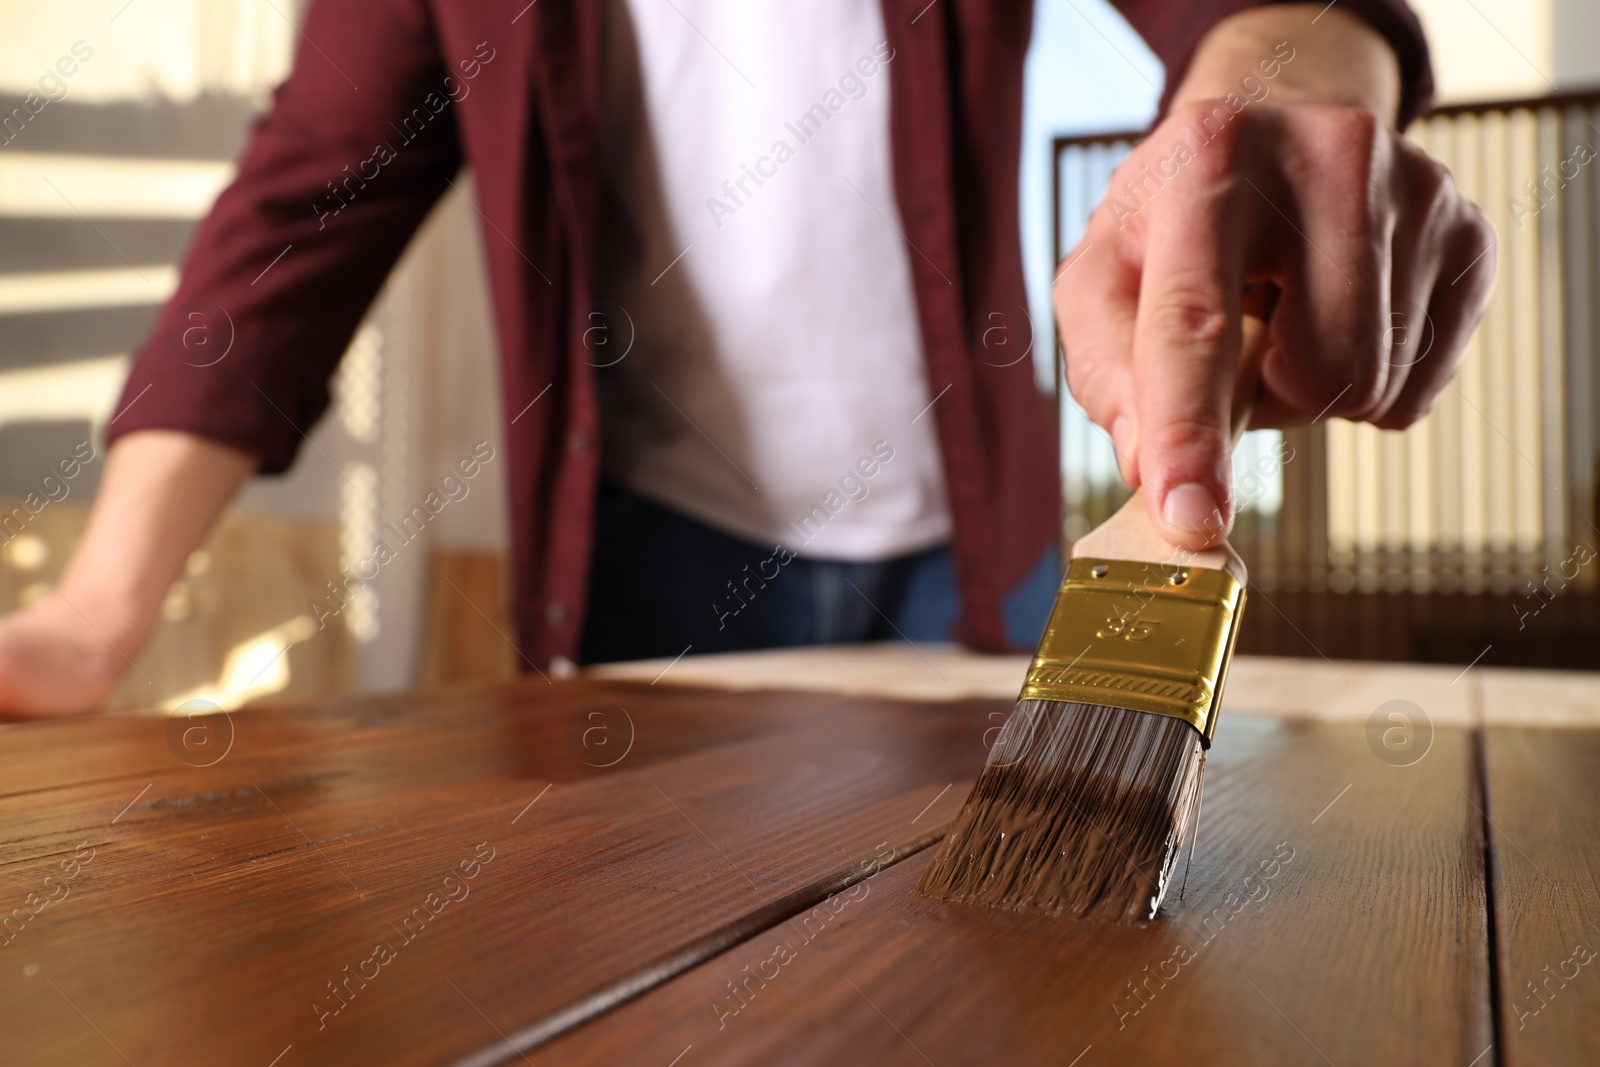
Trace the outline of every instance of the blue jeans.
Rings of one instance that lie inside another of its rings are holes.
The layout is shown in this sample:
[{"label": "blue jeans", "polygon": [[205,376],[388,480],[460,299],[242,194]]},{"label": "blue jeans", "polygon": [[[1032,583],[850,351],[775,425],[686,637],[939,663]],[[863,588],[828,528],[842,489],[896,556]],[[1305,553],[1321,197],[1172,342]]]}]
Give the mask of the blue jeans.
[{"label": "blue jeans", "polygon": [[[951,551],[945,545],[883,561],[863,563],[795,557],[786,550],[744,541],[610,483],[602,483],[597,507],[594,549],[580,659],[585,663],[678,656],[688,646],[693,654],[821,644],[892,640],[947,642],[960,609]],[[1051,547],[1028,576],[1005,597],[1002,610],[1009,640],[1021,649],[1033,649],[1046,624],[1061,577],[1058,549]]]}]

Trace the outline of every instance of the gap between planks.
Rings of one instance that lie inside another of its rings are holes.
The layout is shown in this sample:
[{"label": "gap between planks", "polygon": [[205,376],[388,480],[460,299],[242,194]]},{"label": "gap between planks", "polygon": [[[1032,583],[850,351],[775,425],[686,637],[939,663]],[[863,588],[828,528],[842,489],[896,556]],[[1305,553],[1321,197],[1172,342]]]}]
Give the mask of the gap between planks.
[{"label": "gap between planks", "polygon": [[764,930],[808,911],[829,898],[941,841],[955,820],[951,819],[894,847],[887,861],[869,870],[861,870],[859,864],[840,873],[808,884],[763,907],[749,913],[614,984],[601,989],[483,1049],[454,1061],[451,1067],[491,1067],[508,1062],[597,1017],[746,942]]}]

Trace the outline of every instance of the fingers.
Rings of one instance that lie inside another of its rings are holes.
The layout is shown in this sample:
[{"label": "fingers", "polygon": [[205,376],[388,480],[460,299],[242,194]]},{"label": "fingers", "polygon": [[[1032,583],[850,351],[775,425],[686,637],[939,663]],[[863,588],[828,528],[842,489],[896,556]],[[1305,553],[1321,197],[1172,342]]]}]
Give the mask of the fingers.
[{"label": "fingers", "polygon": [[1445,191],[1449,194],[1439,211],[1436,265],[1426,309],[1417,319],[1416,337],[1409,340],[1412,361],[1406,381],[1392,403],[1370,420],[1379,428],[1399,430],[1410,426],[1430,411],[1437,396],[1453,376],[1486,305],[1494,278],[1496,235],[1480,210],[1449,186]]},{"label": "fingers", "polygon": [[[1133,349],[1133,371],[1137,391],[1138,463],[1152,522],[1168,541],[1194,550],[1208,547],[1223,538],[1231,524],[1231,403],[1240,345],[1240,319],[1246,227],[1238,209],[1238,185],[1226,180],[1196,180],[1152,211],[1146,242]],[[1190,167],[1232,168],[1226,146],[1212,143]],[[1216,177],[1202,170],[1196,179]]]},{"label": "fingers", "polygon": [[1094,422],[1110,432],[1120,473],[1129,487],[1139,487],[1137,456],[1138,433],[1132,369],[1127,356],[1132,350],[1139,291],[1139,268],[1121,257],[1117,227],[1103,208],[1087,228],[1083,241],[1058,266],[1054,289],[1054,303],[1065,355],[1066,379],[1072,395]]},{"label": "fingers", "polygon": [[[1361,275],[1387,279],[1387,300],[1380,285],[1361,292],[1351,307],[1351,286],[1318,287],[1315,275],[1316,245],[1351,279],[1358,277],[1334,252],[1341,247],[1337,234],[1325,243],[1322,235],[1339,216],[1327,209],[1302,208],[1303,214],[1319,216],[1307,225],[1299,259],[1272,327],[1279,346],[1264,369],[1265,390],[1254,425],[1295,426],[1334,416],[1370,423],[1382,429],[1403,429],[1424,415],[1457,366],[1492,285],[1494,235],[1479,211],[1456,190],[1447,170],[1420,151],[1397,140],[1387,162],[1379,159],[1371,173],[1383,203],[1372,213],[1370,258],[1360,270]],[[1328,321],[1346,318],[1364,324],[1365,334],[1332,330]],[[1354,248],[1344,254],[1360,264],[1368,254]],[[1344,224],[1357,229],[1359,217],[1347,211]],[[1306,203],[1315,203],[1316,190],[1299,190]]]},{"label": "fingers", "polygon": [[1466,337],[1447,322],[1449,337],[1444,347],[1430,308],[1442,269],[1452,261],[1451,251],[1466,237],[1461,225],[1477,212],[1456,192],[1448,169],[1411,144],[1397,142],[1393,182],[1399,215],[1393,246],[1392,295],[1388,308],[1381,351],[1390,371],[1385,393],[1365,419],[1385,429],[1398,420],[1409,426],[1410,417],[1397,407],[1402,396],[1432,398],[1454,369]]},{"label": "fingers", "polygon": [[[1392,137],[1371,114],[1355,109],[1324,109],[1291,123],[1275,117],[1285,149],[1277,171],[1251,189],[1255,204],[1272,226],[1273,257],[1284,276],[1283,291],[1272,326],[1275,349],[1263,368],[1264,397],[1256,424],[1297,425],[1325,416],[1365,418],[1397,393],[1406,368],[1394,368],[1386,354],[1394,336],[1389,318],[1396,275],[1391,255],[1401,215],[1389,190],[1393,158]],[[1400,301],[1415,299],[1402,278]]]},{"label": "fingers", "polygon": [[1430,411],[1435,400],[1454,375],[1472,335],[1482,315],[1493,282],[1496,238],[1492,229],[1473,205],[1462,201],[1463,213],[1452,234],[1451,246],[1444,258],[1425,314],[1417,361],[1411,368],[1403,390],[1383,414],[1371,421],[1381,429],[1401,430],[1411,426]]}]

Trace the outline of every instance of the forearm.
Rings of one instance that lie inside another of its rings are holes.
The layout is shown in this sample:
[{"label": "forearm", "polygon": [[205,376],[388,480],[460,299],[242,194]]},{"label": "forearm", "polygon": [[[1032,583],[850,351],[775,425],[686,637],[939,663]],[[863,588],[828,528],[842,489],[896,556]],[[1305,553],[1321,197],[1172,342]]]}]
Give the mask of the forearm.
[{"label": "forearm", "polygon": [[60,591],[66,599],[114,643],[131,651],[144,643],[153,627],[162,600],[191,552],[202,543],[219,513],[257,466],[256,457],[196,435],[175,431],[151,430],[128,434],[112,444],[86,532],[61,578]]},{"label": "forearm", "polygon": [[[1248,75],[1261,82],[1266,72],[1260,64],[1271,61],[1279,70],[1268,82],[1274,103],[1311,103],[1367,108],[1392,126],[1397,120],[1401,92],[1399,61],[1385,38],[1360,17],[1317,3],[1261,6],[1244,11],[1218,22],[1203,38],[1173,99],[1172,107],[1240,92],[1241,80]],[[1293,50],[1291,62],[1278,62],[1273,49],[1286,40]]]}]

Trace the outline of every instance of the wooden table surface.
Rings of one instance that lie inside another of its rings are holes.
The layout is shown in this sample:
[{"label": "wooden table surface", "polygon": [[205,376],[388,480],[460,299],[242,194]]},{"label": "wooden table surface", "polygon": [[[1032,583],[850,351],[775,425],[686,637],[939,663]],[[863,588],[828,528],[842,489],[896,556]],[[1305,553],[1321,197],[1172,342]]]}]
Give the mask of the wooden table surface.
[{"label": "wooden table surface", "polygon": [[570,679],[255,708],[200,720],[128,716],[0,729],[0,1064],[413,1064],[992,1063],[1544,1064],[1600,1061],[1600,675],[1240,659],[1209,766],[1201,836],[1185,893],[1154,922],[1132,927],[1023,918],[913,898],[907,893],[960,804],[1014,698],[1025,661],[903,645],[714,657],[612,667]]}]

